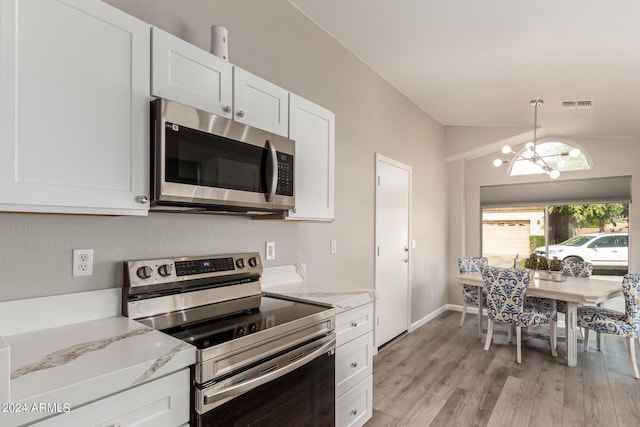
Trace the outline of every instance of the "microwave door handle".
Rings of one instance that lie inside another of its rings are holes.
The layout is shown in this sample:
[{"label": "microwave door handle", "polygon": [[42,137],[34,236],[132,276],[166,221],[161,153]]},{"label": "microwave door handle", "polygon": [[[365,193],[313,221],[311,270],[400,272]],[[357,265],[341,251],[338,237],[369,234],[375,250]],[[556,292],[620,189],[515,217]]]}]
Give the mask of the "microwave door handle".
[{"label": "microwave door handle", "polygon": [[267,140],[266,145],[268,156],[266,168],[266,187],[267,193],[265,197],[268,203],[273,203],[276,191],[278,179],[278,167],[277,154],[276,149],[274,144],[271,140]]}]

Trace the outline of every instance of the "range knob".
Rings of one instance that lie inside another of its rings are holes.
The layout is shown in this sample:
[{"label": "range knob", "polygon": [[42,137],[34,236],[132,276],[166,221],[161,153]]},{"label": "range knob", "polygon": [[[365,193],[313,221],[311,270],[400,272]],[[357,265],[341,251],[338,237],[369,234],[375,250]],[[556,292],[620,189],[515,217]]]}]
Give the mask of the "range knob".
[{"label": "range knob", "polygon": [[237,268],[241,269],[245,267],[245,263],[243,258],[238,258],[235,262]]},{"label": "range knob", "polygon": [[245,335],[246,333],[246,331],[244,327],[239,327],[236,331],[236,336],[240,337]]},{"label": "range knob", "polygon": [[257,265],[257,261],[256,257],[252,257],[248,259],[249,266],[254,267],[258,266]]},{"label": "range knob", "polygon": [[161,276],[166,277],[172,274],[173,270],[173,269],[172,265],[168,264],[165,264],[158,267],[158,272]]},{"label": "range knob", "polygon": [[253,323],[252,322],[249,326],[249,332],[252,333],[256,332],[258,329],[258,328],[257,324]]},{"label": "range knob", "polygon": [[148,266],[142,266],[144,267],[139,267],[136,272],[137,276],[141,279],[146,279],[152,276],[153,270]]}]

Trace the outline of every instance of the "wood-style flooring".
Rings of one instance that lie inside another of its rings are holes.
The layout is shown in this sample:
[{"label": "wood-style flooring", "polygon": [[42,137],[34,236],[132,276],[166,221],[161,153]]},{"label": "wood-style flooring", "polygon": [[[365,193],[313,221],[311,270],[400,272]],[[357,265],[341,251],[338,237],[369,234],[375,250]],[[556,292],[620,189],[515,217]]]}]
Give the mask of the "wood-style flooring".
[{"label": "wood-style flooring", "polygon": [[447,311],[415,331],[400,337],[380,349],[374,360],[373,417],[365,427],[394,426],[546,426],[640,426],[640,381],[633,378],[624,339],[603,334],[602,352],[596,351],[594,338],[589,352],[583,352],[580,343],[577,368],[566,367],[566,349],[564,341],[558,344],[558,358],[551,357],[548,341],[523,336],[522,363],[516,364],[515,332],[513,345],[508,343],[506,335],[496,335],[488,352],[483,350],[483,342],[477,335],[477,316],[468,314],[463,327],[458,327],[460,312]]}]

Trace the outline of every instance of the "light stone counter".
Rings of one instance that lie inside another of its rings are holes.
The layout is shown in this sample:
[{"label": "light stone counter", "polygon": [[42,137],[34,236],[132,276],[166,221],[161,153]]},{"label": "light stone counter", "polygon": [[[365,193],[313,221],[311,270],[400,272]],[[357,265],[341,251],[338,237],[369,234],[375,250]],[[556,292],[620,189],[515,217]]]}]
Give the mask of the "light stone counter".
[{"label": "light stone counter", "polygon": [[195,347],[125,317],[116,315],[97,319],[65,324],[46,329],[39,329],[3,336],[2,339],[10,349],[10,383],[8,389],[9,401],[0,402],[0,426],[20,425],[68,411],[88,403],[125,390],[180,370],[195,363]]},{"label": "light stone counter", "polygon": [[370,288],[353,286],[353,284],[344,284],[336,282],[329,283],[323,282],[313,282],[305,281],[301,275],[305,270],[299,266],[287,266],[265,269],[261,279],[263,292],[269,293],[305,301],[312,301],[332,305],[336,310],[336,314],[375,301],[375,290]]}]

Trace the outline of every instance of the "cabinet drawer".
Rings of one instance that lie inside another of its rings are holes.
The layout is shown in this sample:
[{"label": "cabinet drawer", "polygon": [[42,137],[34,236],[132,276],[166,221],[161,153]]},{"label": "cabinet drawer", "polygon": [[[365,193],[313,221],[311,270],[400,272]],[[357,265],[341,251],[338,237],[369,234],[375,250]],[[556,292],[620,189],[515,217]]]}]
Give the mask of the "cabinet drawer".
[{"label": "cabinet drawer", "polygon": [[372,374],[373,346],[373,332],[369,333],[354,340],[336,349],[335,370],[336,368],[336,396],[340,396],[361,381]]},{"label": "cabinet drawer", "polygon": [[372,397],[373,387],[373,377],[369,376],[355,387],[345,394],[336,400],[336,427],[341,427],[345,426],[354,427],[359,427],[364,425],[372,416],[372,407],[373,401]]},{"label": "cabinet drawer", "polygon": [[184,369],[176,373],[122,392],[90,404],[74,409],[67,413],[48,419],[36,424],[39,427],[96,426],[111,426],[116,425],[125,426],[174,427],[188,422],[190,414],[189,405],[189,390],[190,384],[189,369]]},{"label": "cabinet drawer", "polygon": [[336,316],[336,346],[338,347],[348,342],[353,339],[372,331],[373,329],[373,304],[370,303],[341,313]]}]

